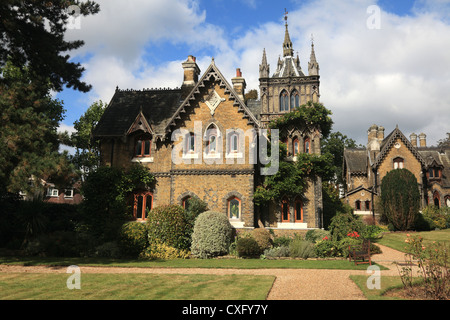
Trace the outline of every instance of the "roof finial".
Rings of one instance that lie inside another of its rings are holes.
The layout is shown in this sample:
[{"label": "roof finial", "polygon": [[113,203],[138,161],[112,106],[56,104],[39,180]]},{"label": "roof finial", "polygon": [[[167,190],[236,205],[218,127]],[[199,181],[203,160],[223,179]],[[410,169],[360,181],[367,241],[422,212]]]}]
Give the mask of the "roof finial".
[{"label": "roof finial", "polygon": [[286,21],[285,23],[287,26],[287,22],[288,16],[287,18],[288,12],[285,7],[285,10],[284,17],[285,15],[284,20]]}]

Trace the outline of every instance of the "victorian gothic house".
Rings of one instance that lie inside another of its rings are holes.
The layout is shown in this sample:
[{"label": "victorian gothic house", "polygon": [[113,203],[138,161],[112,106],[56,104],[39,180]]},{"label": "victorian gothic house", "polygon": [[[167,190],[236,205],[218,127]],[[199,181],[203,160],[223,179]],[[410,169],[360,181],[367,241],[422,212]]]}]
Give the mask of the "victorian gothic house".
[{"label": "victorian gothic house", "polygon": [[[202,75],[194,57],[190,55],[182,65],[184,76],[181,88],[132,90],[117,88],[108,106],[93,133],[94,138],[100,141],[101,165],[126,168],[137,162],[148,167],[157,180],[155,189],[136,192],[132,200],[134,218],[145,221],[148,210],[156,206],[171,204],[188,206],[190,198],[197,197],[205,201],[210,210],[222,212],[227,215],[232,225],[237,228],[270,227],[276,229],[304,229],[321,227],[322,198],[320,178],[310,181],[306,193],[293,199],[284,198],[282,202],[267,208],[257,208],[253,202],[253,192],[264,177],[260,175],[260,164],[251,161],[250,148],[259,145],[260,134],[252,134],[267,126],[269,121],[309,101],[317,102],[319,98],[319,68],[312,45],[307,76],[301,69],[299,57],[295,57],[286,22],[285,38],[283,44],[283,57],[279,59],[276,71],[271,77],[264,49],[260,69],[260,100],[244,101],[246,83],[239,68],[230,85],[224,77],[213,59]],[[288,142],[291,161],[295,161],[296,154],[300,152],[320,153],[320,132],[316,129],[292,127],[283,135]]]},{"label": "victorian gothic house", "polygon": [[439,147],[427,146],[425,133],[418,134],[411,133],[408,139],[397,127],[385,137],[385,127],[373,125],[368,129],[368,142],[366,148],[346,149],[344,153],[343,175],[346,182],[346,191],[344,199],[358,214],[370,214],[377,213],[376,200],[380,193],[380,187],[383,177],[392,170],[405,168],[412,172],[416,178],[421,196],[421,207],[432,204],[438,207],[445,206],[450,207],[450,146],[444,145]]}]

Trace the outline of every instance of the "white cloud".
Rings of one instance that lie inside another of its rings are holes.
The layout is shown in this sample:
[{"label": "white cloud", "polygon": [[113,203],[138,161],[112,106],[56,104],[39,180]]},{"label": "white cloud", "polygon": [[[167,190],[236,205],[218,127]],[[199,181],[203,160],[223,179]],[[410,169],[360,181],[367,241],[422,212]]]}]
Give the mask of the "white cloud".
[{"label": "white cloud", "polygon": [[[412,14],[403,16],[381,11],[380,29],[367,29],[367,8],[377,2],[370,0],[334,1],[321,0],[311,0],[289,10],[289,30],[294,49],[299,54],[303,70],[306,74],[310,51],[310,37],[314,34],[315,52],[320,65],[322,103],[333,111],[334,128],[365,145],[367,138],[367,129],[374,123],[384,126],[387,134],[398,125],[405,134],[425,132],[428,136],[429,145],[444,137],[449,130],[450,116],[448,110],[450,102],[450,24],[448,20],[448,1],[439,0],[417,1]],[[76,53],[80,56],[87,54],[84,80],[93,85],[91,100],[109,101],[117,84],[120,88],[177,87],[181,85],[183,75],[181,64],[191,52],[177,52],[176,58],[158,57],[159,63],[148,59],[148,55],[154,47],[162,43],[171,43],[176,47],[191,48],[203,53],[196,58],[203,72],[214,56],[216,64],[229,81],[235,74],[235,68],[241,68],[249,89],[258,88],[259,66],[265,47],[272,74],[275,70],[277,59],[282,53],[282,44],[284,37],[284,27],[281,13],[271,21],[241,32],[239,37],[229,39],[230,30],[206,22],[207,13],[194,1],[100,0],[101,12],[95,16],[83,18],[79,35],[75,29],[69,36],[85,39],[86,45]],[[246,5],[251,6],[256,1],[250,0]],[[257,14],[256,9],[251,8],[252,14]]]}]

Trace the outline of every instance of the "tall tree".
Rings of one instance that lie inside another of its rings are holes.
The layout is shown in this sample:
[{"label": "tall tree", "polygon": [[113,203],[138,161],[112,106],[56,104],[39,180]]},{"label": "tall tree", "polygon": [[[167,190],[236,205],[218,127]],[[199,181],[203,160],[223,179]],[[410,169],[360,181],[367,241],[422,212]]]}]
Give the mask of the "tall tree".
[{"label": "tall tree", "polygon": [[69,145],[76,148],[76,151],[72,158],[72,161],[81,173],[83,180],[89,172],[98,168],[100,160],[100,153],[98,141],[94,141],[92,138],[92,131],[97,124],[103,114],[106,107],[106,103],[104,103],[100,100],[93,103],[83,115],[79,119],[74,122],[74,127],[76,131],[71,136],[69,140]]},{"label": "tall tree", "polygon": [[40,78],[50,82],[52,90],[61,91],[64,85],[86,93],[91,87],[80,80],[84,69],[79,63],[69,62],[70,57],[67,52],[79,48],[85,43],[81,40],[73,41],[65,41],[64,36],[70,19],[79,14],[84,16],[97,13],[99,9],[99,5],[92,1],[62,0],[43,1],[31,0],[1,0],[0,5],[0,40],[2,44],[0,48],[0,66],[5,66],[8,61],[20,68],[27,67],[30,74],[35,78]]},{"label": "tall tree", "polygon": [[[62,90],[64,85],[86,93],[91,87],[80,80],[83,70],[80,64],[71,62],[68,52],[83,45],[82,41],[65,41],[64,36],[70,16],[70,8],[78,8],[81,15],[93,14],[99,11],[99,6],[91,1],[70,1],[62,0],[46,1],[24,0],[5,0],[0,3],[0,114],[0,145],[0,195],[6,192],[35,191],[31,189],[39,188],[41,179],[48,179],[68,170],[67,156],[58,153],[59,143],[56,128],[64,116],[64,109],[61,101],[52,98],[50,92]],[[31,177],[33,184],[28,183]]]},{"label": "tall tree", "polygon": [[321,148],[322,154],[330,154],[333,160],[332,162],[334,173],[334,177],[331,177],[331,182],[339,184],[344,184],[342,174],[344,148],[354,148],[358,147],[355,140],[349,138],[345,135],[338,131],[337,132],[333,132],[327,137],[321,141]]},{"label": "tall tree", "polygon": [[0,193],[8,191],[14,193],[21,191],[27,191],[34,194],[41,186],[41,179],[47,180],[51,177],[55,178],[64,172],[70,171],[66,155],[61,155],[58,151],[59,144],[58,140],[57,129],[65,111],[61,102],[57,99],[53,99],[49,93],[49,82],[42,82],[31,78],[28,71],[14,66],[9,63],[4,67],[0,69],[3,81],[0,85],[0,144],[4,147],[0,148]]}]

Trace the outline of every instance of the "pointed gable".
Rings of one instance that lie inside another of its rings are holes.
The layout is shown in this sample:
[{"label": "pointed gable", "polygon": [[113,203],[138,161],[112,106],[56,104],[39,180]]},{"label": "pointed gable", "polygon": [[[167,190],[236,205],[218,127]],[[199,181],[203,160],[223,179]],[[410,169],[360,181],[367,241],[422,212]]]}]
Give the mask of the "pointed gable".
[{"label": "pointed gable", "polygon": [[380,151],[374,160],[372,167],[378,168],[384,160],[389,152],[394,146],[397,140],[400,139],[407,148],[414,156],[420,163],[424,168],[425,162],[423,158],[418,151],[404,135],[397,126],[386,138],[382,141]]},{"label": "pointed gable", "polygon": [[[255,116],[240,98],[231,85],[227,81],[215,64],[214,58],[211,63],[201,78],[196,85],[181,104],[169,120],[165,128],[165,133],[169,132],[177,125],[177,121],[181,119],[181,114],[186,113],[186,108],[191,106],[191,103],[197,99],[201,93],[200,90],[205,87],[208,82],[217,81],[220,87],[224,89],[225,94],[229,95],[229,99],[234,101],[233,106],[239,109],[237,110],[242,113],[242,117],[247,119],[248,123],[256,127],[260,127],[259,122]],[[213,114],[221,101],[221,97],[213,92],[206,100],[205,102],[208,106]]]}]

